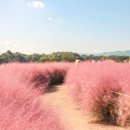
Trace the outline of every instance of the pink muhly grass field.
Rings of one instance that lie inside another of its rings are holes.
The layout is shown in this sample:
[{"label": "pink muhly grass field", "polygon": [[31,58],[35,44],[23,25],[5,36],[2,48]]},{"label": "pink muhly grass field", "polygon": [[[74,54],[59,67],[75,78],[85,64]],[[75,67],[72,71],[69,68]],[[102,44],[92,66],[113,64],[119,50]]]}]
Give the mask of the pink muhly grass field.
[{"label": "pink muhly grass field", "polygon": [[19,81],[21,81],[23,83],[33,86],[43,92],[47,91],[47,89],[53,85],[64,82],[64,78],[67,72],[67,71],[71,65],[70,63],[58,63],[54,62],[52,63],[22,63],[24,64],[18,63],[13,63],[1,65],[1,71],[4,71],[4,73],[12,74],[13,76],[17,76]]},{"label": "pink muhly grass field", "polygon": [[71,97],[78,102],[85,111],[91,111],[95,113],[99,118],[99,119],[119,125],[123,126],[127,126],[130,122],[130,64],[128,63],[118,63],[111,61],[105,61],[99,63],[98,61],[97,63],[85,62],[81,63],[76,67],[71,68],[68,73],[66,77],[67,90]]},{"label": "pink muhly grass field", "polygon": [[[2,65],[0,67],[0,130],[64,130],[64,128],[62,124],[59,119],[59,117],[56,112],[55,108],[54,108],[41,104],[39,98],[41,96],[41,92],[39,90],[35,89],[34,90],[35,83],[28,84],[28,81],[26,81],[26,76],[32,76],[32,68],[36,68],[34,69],[37,70],[40,65],[38,67],[36,64],[33,66],[33,64],[27,65],[29,64],[22,64],[12,63],[14,64],[10,64]],[[41,67],[37,72],[41,69],[43,69],[42,66]],[[44,88],[44,84],[42,84],[43,86],[42,87]],[[25,67],[29,67],[30,68],[27,68]]]}]

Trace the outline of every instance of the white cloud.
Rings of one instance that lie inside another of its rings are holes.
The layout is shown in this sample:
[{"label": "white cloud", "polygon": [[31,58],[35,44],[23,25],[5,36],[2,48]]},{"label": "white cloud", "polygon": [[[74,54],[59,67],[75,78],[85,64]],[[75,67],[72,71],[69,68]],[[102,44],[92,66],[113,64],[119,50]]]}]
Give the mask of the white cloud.
[{"label": "white cloud", "polygon": [[26,4],[29,8],[38,9],[42,9],[46,6],[45,5],[42,1],[36,0],[31,2],[26,2]]},{"label": "white cloud", "polygon": [[48,16],[48,20],[51,21],[54,19],[50,16],[49,18]]}]

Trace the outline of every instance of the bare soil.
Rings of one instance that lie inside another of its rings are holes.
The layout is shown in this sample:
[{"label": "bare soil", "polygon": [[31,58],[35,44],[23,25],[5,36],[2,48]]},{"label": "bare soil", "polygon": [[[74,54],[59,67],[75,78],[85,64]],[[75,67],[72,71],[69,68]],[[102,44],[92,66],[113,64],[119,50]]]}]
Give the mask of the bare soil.
[{"label": "bare soil", "polygon": [[116,126],[104,124],[102,123],[95,123],[93,118],[88,114],[84,114],[83,112],[78,105],[71,100],[67,94],[65,90],[65,86],[63,84],[62,86],[58,86],[54,87],[51,91],[47,93],[43,96],[41,97],[41,101],[43,101],[45,103],[52,105],[56,108],[57,111],[60,116],[60,119],[62,123],[63,123],[66,128],[66,130],[130,130],[130,128],[124,128]]}]

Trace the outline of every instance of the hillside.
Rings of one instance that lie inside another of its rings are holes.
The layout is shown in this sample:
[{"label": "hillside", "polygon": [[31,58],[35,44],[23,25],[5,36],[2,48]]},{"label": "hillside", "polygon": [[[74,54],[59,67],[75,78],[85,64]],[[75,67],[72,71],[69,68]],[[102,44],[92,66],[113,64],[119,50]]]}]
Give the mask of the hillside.
[{"label": "hillside", "polygon": [[100,56],[98,55],[108,56],[112,55],[123,56],[130,56],[130,50],[122,51],[118,50],[120,51],[116,51],[106,52],[98,53],[96,55],[96,53],[92,55]]}]

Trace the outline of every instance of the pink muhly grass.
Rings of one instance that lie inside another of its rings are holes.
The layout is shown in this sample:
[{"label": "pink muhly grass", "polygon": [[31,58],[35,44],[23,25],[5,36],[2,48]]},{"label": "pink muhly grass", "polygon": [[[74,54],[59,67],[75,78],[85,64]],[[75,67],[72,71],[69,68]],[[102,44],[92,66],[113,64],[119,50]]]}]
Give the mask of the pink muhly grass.
[{"label": "pink muhly grass", "polygon": [[[103,61],[105,62],[95,63],[86,62],[84,63],[80,63],[76,69],[75,67],[71,68],[66,77],[66,82],[68,85],[67,90],[74,100],[78,101],[83,109],[83,110],[87,111],[91,111],[95,113],[101,119],[106,120],[104,121],[115,123],[122,126],[128,125],[128,121],[130,124],[130,112],[129,114],[130,107],[129,103],[130,97],[126,96],[123,96],[116,93],[123,93],[129,95],[130,95],[130,64],[126,63],[125,64],[121,63],[116,63],[112,61]],[[125,102],[122,101],[125,99]]]},{"label": "pink muhly grass", "polygon": [[0,66],[0,114],[0,129],[3,130],[64,130],[63,126],[60,121],[58,115],[57,115],[55,110],[53,110],[54,108],[48,106],[42,105],[41,104],[39,99],[41,95],[40,92],[35,89],[34,88],[33,84],[30,85],[25,82],[21,79],[27,69],[20,68],[17,64],[12,65],[8,64]]},{"label": "pink muhly grass", "polygon": [[62,83],[64,82],[64,78],[71,64],[69,63],[57,63],[53,62],[55,63],[26,63],[20,64],[22,63],[13,63],[1,65],[1,69],[0,71],[4,71],[8,73],[12,73],[14,77],[15,76],[19,77],[18,79],[24,83],[29,85],[33,85],[35,89],[36,88],[43,92],[47,91],[50,86],[60,83]]}]

